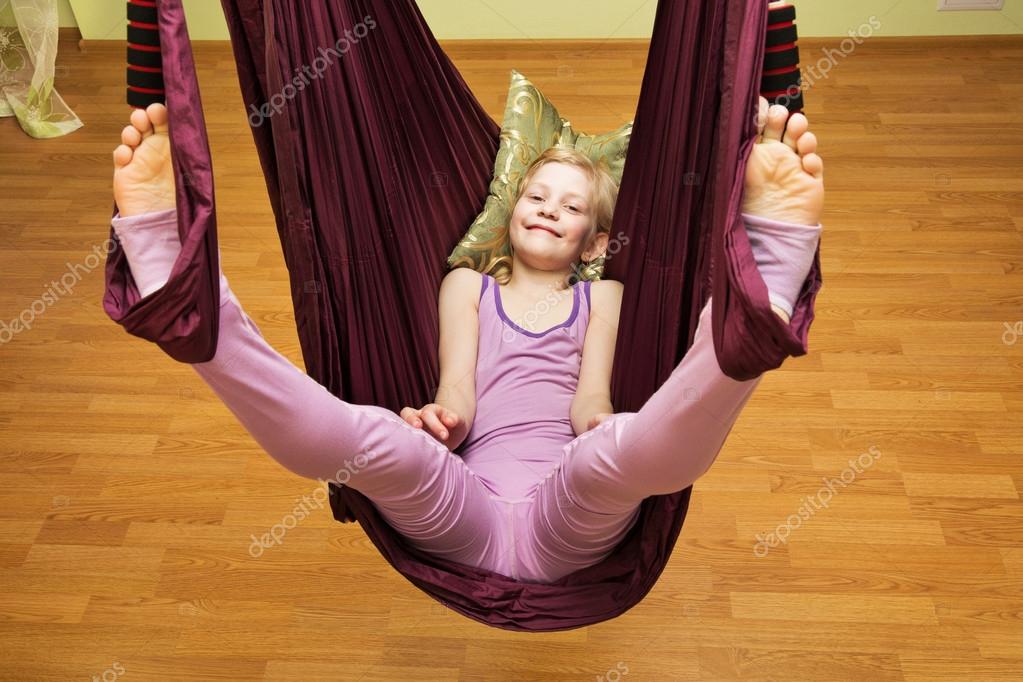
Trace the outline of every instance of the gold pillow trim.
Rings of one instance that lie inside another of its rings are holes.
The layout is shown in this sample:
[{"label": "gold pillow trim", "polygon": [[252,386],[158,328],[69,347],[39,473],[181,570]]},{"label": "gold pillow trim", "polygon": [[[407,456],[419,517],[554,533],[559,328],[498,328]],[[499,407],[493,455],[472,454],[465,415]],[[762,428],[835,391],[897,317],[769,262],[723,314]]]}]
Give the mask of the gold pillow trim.
[{"label": "gold pillow trim", "polygon": [[[510,270],[511,256],[505,236],[517,184],[528,166],[546,149],[556,146],[575,147],[605,169],[620,184],[633,125],[631,121],[617,129],[600,135],[589,135],[573,130],[570,121],[561,117],[556,108],[533,83],[516,70],[511,70],[511,79],[493,174],[484,208],[470,226],[448,258],[448,268],[466,267],[493,275],[503,270]],[[587,265],[580,264],[579,273],[582,279],[599,280],[603,272],[604,257],[598,257]]]}]

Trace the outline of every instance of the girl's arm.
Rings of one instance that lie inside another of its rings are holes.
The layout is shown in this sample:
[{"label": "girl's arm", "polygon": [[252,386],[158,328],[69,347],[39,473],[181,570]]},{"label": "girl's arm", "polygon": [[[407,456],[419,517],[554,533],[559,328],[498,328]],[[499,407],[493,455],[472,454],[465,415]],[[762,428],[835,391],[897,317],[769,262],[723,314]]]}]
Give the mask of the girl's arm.
[{"label": "girl's arm", "polygon": [[[811,268],[821,232],[821,225],[799,225],[741,213],[756,263],[767,287],[772,308],[787,324]],[[591,284],[592,308],[589,326],[585,338],[577,392],[571,408],[571,421],[577,436],[587,430],[590,419],[600,413],[613,413],[610,396],[610,383],[623,287],[621,283],[608,280]]]},{"label": "girl's arm", "polygon": [[614,280],[602,280],[591,283],[591,311],[585,336],[577,389],[570,410],[570,418],[575,434],[579,435],[588,430],[590,419],[596,414],[614,412],[611,402],[610,385],[622,297],[624,287],[622,283]]},{"label": "girl's arm", "polygon": [[476,415],[476,388],[475,375],[477,363],[479,338],[479,321],[478,302],[483,276],[470,268],[458,267],[444,276],[439,293],[439,349],[440,379],[434,402],[454,412],[463,418],[463,424],[451,433],[449,439],[442,441],[452,450],[456,449],[468,434]]}]

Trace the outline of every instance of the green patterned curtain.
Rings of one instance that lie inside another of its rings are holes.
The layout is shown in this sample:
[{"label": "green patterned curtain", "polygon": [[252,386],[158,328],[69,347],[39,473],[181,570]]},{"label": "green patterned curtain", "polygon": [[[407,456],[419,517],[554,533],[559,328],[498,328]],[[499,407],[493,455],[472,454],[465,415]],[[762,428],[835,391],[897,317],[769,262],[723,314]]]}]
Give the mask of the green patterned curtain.
[{"label": "green patterned curtain", "polygon": [[15,116],[26,133],[35,138],[49,138],[62,136],[84,125],[54,89],[54,70],[58,41],[57,0],[0,0],[0,116]]}]

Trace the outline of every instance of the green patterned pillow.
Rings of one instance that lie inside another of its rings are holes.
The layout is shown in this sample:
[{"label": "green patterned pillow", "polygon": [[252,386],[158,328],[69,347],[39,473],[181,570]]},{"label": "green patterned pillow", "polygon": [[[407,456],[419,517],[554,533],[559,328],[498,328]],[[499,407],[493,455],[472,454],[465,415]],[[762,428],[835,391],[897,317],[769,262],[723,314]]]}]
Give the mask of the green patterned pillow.
[{"label": "green patterned pillow", "polygon": [[[575,131],[539,89],[519,72],[512,70],[511,78],[493,176],[483,211],[474,221],[448,258],[448,268],[467,267],[491,274],[510,263],[510,253],[505,235],[512,210],[518,182],[531,162],[548,148],[559,145],[574,147],[604,167],[616,181],[620,183],[633,124],[629,122],[617,129],[600,135],[589,135]],[[600,256],[580,271],[582,279],[600,280],[603,270],[604,258]]]}]

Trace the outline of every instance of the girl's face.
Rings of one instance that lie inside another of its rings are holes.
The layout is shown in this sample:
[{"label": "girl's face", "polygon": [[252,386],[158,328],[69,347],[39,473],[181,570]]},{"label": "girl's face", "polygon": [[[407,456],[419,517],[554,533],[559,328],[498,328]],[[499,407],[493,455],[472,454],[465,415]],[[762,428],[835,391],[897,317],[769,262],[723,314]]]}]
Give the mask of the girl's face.
[{"label": "girl's face", "polygon": [[515,256],[532,267],[543,270],[558,270],[568,268],[586,253],[586,261],[592,257],[589,252],[594,251],[595,240],[590,238],[594,227],[593,208],[590,201],[591,182],[583,171],[569,164],[553,162],[546,164],[536,171],[513,209],[509,227],[509,236]]}]

